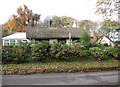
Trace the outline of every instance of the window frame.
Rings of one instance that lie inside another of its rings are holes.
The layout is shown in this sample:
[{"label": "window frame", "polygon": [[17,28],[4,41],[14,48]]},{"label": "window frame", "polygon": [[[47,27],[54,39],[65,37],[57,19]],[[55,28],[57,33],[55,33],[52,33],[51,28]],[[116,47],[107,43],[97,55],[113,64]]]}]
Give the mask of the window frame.
[{"label": "window frame", "polygon": [[3,39],[3,46],[10,46],[17,45],[21,42],[24,42],[22,43],[29,41],[26,39]]}]

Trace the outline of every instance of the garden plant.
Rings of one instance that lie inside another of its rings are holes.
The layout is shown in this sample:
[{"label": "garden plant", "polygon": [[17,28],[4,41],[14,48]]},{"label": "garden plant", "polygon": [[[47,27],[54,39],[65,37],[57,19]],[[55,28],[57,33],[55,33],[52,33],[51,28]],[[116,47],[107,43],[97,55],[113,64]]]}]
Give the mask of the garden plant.
[{"label": "garden plant", "polygon": [[[84,47],[79,44],[75,43],[70,46],[66,44],[64,44],[60,42],[56,42],[52,44],[48,44],[50,43],[46,41],[40,41],[42,42],[36,41],[32,41],[29,43],[21,43],[17,45],[11,46],[6,46],[2,47],[2,66],[3,68],[2,73],[5,74],[28,74],[37,73],[60,72],[68,72],[87,71],[92,71],[111,70],[115,70],[120,68],[119,64],[118,66],[119,60],[119,51],[117,47],[110,47],[112,46],[106,47],[97,43],[95,45],[91,43],[91,45],[88,44],[87,47],[85,45]],[[95,64],[97,65],[94,65]]]}]

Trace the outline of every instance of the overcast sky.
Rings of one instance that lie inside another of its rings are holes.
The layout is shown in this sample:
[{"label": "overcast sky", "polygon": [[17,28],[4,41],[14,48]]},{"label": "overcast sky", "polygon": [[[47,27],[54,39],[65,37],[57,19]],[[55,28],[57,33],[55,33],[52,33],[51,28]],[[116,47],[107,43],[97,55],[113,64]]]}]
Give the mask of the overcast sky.
[{"label": "overcast sky", "polygon": [[29,9],[33,10],[33,13],[36,13],[41,14],[41,20],[42,20],[46,17],[50,15],[51,16],[55,15],[60,16],[67,16],[72,17],[78,20],[91,19],[89,20],[97,21],[101,20],[102,17],[98,16],[99,15],[94,14],[95,10],[95,5],[97,0],[1,0],[0,5],[0,24],[4,24],[12,15],[12,14],[16,14],[17,9],[19,6],[23,6],[24,4],[28,6]]}]

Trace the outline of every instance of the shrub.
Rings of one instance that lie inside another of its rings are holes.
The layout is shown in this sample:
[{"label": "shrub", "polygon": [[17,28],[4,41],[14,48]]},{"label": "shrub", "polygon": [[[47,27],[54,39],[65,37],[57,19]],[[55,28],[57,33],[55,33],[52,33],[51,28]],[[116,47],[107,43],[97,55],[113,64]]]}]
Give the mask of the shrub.
[{"label": "shrub", "polygon": [[80,58],[84,59],[82,58],[87,59],[88,55],[89,55],[89,51],[87,50],[86,49],[86,48],[79,44],[73,44],[70,51],[70,55],[73,57],[79,58],[80,60]]},{"label": "shrub", "polygon": [[118,48],[112,47],[106,47],[103,49],[102,49],[98,47],[93,47],[89,49],[90,52],[92,56],[96,58],[98,60],[106,60],[108,58],[113,58],[111,57],[118,58],[118,52],[119,54]]},{"label": "shrub", "polygon": [[82,34],[80,38],[81,43],[85,46],[87,46],[90,42],[91,36],[90,38],[89,32],[83,29],[82,32]]},{"label": "shrub", "polygon": [[5,46],[3,47],[2,58],[2,62],[5,63],[24,63],[28,62],[29,58],[31,58],[31,57],[30,53],[31,55],[30,47],[28,43],[22,43],[22,41],[19,45],[9,46]]},{"label": "shrub", "polygon": [[89,48],[89,50],[92,56],[96,58],[96,60],[104,60],[105,55],[104,54],[103,50],[101,48],[97,47],[91,47],[93,48]]},{"label": "shrub", "polygon": [[28,43],[24,43],[20,42],[19,45],[14,45],[12,48],[12,54],[15,62],[20,63],[25,63],[29,62],[29,60],[31,57],[31,53],[30,44]]},{"label": "shrub", "polygon": [[49,42],[47,41],[42,41],[44,42],[40,42],[33,44],[32,45],[32,50],[31,48],[32,52],[32,56],[33,58],[37,58],[37,61],[44,61],[46,57],[47,58],[49,54]]},{"label": "shrub", "polygon": [[105,45],[102,45],[102,44],[98,42],[93,42],[95,43],[89,43],[88,46],[91,47],[100,47],[100,48]]},{"label": "shrub", "polygon": [[118,48],[116,47],[105,47],[104,51],[105,55],[115,57],[113,58],[118,58],[119,52]]},{"label": "shrub", "polygon": [[10,46],[5,46],[3,47],[2,48],[2,63],[8,63],[12,61],[12,51]]},{"label": "shrub", "polygon": [[87,60],[92,57],[93,59],[98,61],[99,60],[105,60],[112,57],[116,59],[120,59],[119,57],[120,53],[117,47],[105,47],[100,44],[95,43],[97,44],[94,45],[98,47],[92,47],[88,49],[84,46],[79,43],[74,43],[74,44],[70,46],[66,44],[64,44],[60,42],[55,42],[51,44],[50,45],[48,41],[41,41],[43,42],[35,41],[34,40],[29,43],[19,43],[19,45],[9,46],[4,46],[2,49],[2,62],[5,63],[22,63],[39,62],[54,61],[58,60],[57,61],[61,60],[64,61],[70,61],[79,60],[79,61],[83,60]]},{"label": "shrub", "polygon": [[50,56],[58,59],[58,58],[61,59],[68,59],[69,50],[69,46],[67,44],[63,44],[59,42],[53,42],[55,43],[51,44],[50,52]]}]

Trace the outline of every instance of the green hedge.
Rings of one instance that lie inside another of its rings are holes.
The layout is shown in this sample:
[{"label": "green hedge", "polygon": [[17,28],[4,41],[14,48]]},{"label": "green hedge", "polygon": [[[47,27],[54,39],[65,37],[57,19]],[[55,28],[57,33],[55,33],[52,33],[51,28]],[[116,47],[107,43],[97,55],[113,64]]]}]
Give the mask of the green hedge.
[{"label": "green hedge", "polygon": [[106,60],[110,58],[117,59],[119,59],[119,56],[120,54],[117,47],[105,47],[98,45],[95,47],[93,47],[97,45],[90,46],[93,44],[86,46],[88,47],[83,47],[79,44],[73,44],[72,46],[66,45],[68,44],[63,44],[59,42],[56,42],[52,44],[48,44],[50,43],[46,41],[38,42],[40,41],[32,41],[29,43],[21,43],[18,45],[10,46],[6,46],[2,47],[2,63],[23,63],[40,62],[46,62],[50,60],[65,61],[70,61],[77,60],[81,61],[90,59],[91,58],[95,60],[96,61],[102,60]]},{"label": "green hedge", "polygon": [[29,61],[31,57],[31,52],[32,52],[30,48],[30,45],[27,43],[20,43],[19,45],[9,46],[4,46],[2,50],[2,63],[22,63],[31,62]]}]

